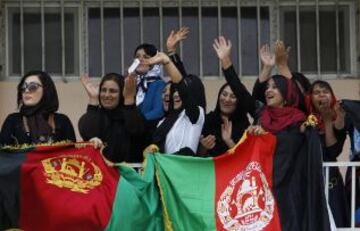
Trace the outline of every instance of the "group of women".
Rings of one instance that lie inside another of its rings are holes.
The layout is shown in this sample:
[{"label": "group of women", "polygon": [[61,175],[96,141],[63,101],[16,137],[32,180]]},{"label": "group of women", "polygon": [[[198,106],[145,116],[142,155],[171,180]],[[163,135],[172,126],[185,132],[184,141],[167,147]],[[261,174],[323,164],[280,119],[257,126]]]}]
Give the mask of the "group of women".
[{"label": "group of women", "polygon": [[[221,155],[236,145],[246,129],[250,134],[259,135],[268,132],[275,134],[284,131],[295,131],[301,134],[304,130],[304,122],[308,114],[314,114],[319,122],[317,130],[321,138],[324,161],[336,161],[342,150],[347,131],[345,114],[331,87],[326,81],[318,80],[312,83],[301,73],[291,72],[288,66],[288,57],[289,51],[281,41],[275,42],[273,53],[268,45],[263,46],[259,53],[262,64],[262,69],[251,94],[239,79],[231,60],[231,41],[221,36],[215,39],[213,45],[216,54],[220,61],[226,83],[220,87],[215,109],[205,114],[206,104],[204,87],[200,79],[195,75],[187,73],[183,64],[176,52],[177,43],[187,38],[189,28],[184,27],[179,30],[171,32],[166,43],[167,53],[159,51],[152,44],[142,44],[135,49],[134,58],[140,59],[140,64],[134,73],[128,73],[126,77],[115,72],[104,75],[99,85],[94,84],[87,75],[82,75],[80,79],[89,97],[89,101],[86,111],[81,117],[78,124],[80,134],[83,139],[105,144],[103,155],[112,162],[141,162],[143,158],[142,151],[150,144],[156,144],[163,153],[209,157]],[[17,99],[19,111],[8,116],[3,124],[0,135],[0,145],[53,142],[65,140],[76,141],[74,129],[68,117],[58,112],[58,97],[54,82],[46,72],[32,71],[23,77],[17,87]],[[332,186],[330,190],[330,203],[335,221],[338,226],[346,226],[349,221],[348,211],[342,178],[338,168],[332,168],[330,175]],[[166,82],[162,76],[163,69],[171,79]],[[279,74],[270,75],[276,65]]]}]

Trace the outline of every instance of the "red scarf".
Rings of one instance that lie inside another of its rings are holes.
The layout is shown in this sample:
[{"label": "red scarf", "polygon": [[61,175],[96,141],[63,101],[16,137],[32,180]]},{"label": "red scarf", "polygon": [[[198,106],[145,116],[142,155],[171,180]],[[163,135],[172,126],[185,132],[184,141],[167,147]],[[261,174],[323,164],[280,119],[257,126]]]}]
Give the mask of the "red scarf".
[{"label": "red scarf", "polygon": [[294,107],[290,107],[286,106],[287,107],[276,108],[265,106],[264,110],[261,113],[261,124],[264,129],[272,133],[276,133],[283,130],[289,126],[304,121],[306,117],[304,113],[298,109]]},{"label": "red scarf", "polygon": [[264,107],[264,109],[261,113],[260,122],[263,128],[268,131],[272,133],[276,133],[283,130],[288,127],[299,122],[305,121],[306,115],[296,107],[299,105],[299,93],[296,88],[296,86],[293,80],[287,80],[287,94],[285,99],[287,103],[284,107],[280,107],[276,108],[267,106]]}]

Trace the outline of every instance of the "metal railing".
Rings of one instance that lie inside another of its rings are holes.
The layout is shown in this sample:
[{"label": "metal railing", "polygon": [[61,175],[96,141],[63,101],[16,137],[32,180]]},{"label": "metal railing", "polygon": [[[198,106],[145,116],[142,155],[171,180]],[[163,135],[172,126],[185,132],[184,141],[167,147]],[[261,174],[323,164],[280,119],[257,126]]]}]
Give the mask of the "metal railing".
[{"label": "metal railing", "polygon": [[339,167],[339,169],[346,168],[351,168],[351,196],[350,205],[351,209],[350,226],[349,228],[338,228],[338,230],[360,230],[360,228],[355,228],[355,221],[356,197],[355,199],[356,193],[360,193],[355,191],[356,189],[356,168],[360,166],[360,162],[324,162],[323,165],[325,173],[325,189],[326,197],[328,200],[329,194],[329,190],[330,178],[329,173],[330,175],[330,168]]},{"label": "metal railing", "polygon": [[[222,76],[221,70],[214,55],[210,44],[214,37],[224,34],[233,39],[233,50],[234,64],[240,76],[256,76],[261,66],[257,56],[258,48],[264,43],[272,42],[279,38],[284,39],[285,34],[291,34],[293,41],[289,41],[293,49],[292,61],[293,69],[304,72],[306,60],[311,58],[314,64],[312,72],[308,73],[310,77],[321,77],[325,75],[329,77],[355,76],[357,72],[356,64],[357,50],[352,48],[356,47],[356,9],[359,3],[355,0],[330,0],[326,1],[316,0],[307,1],[295,0],[221,0],[94,0],[56,0],[52,1],[38,0],[3,0],[1,5],[5,24],[5,32],[0,40],[5,40],[5,76],[12,75],[10,65],[12,65],[10,47],[12,42],[9,36],[12,25],[9,8],[17,8],[19,16],[19,58],[18,63],[20,72],[15,75],[23,75],[28,61],[25,57],[26,46],[28,40],[24,30],[24,16],[29,8],[38,9],[41,32],[38,36],[41,41],[41,63],[40,67],[44,69],[50,57],[45,52],[47,48],[45,42],[47,36],[45,32],[46,10],[51,7],[59,8],[60,18],[60,73],[56,74],[64,78],[70,75],[78,75],[81,71],[89,72],[89,55],[94,48],[89,42],[89,24],[90,20],[99,20],[94,30],[98,31],[97,46],[98,56],[94,62],[98,65],[96,77],[110,71],[107,67],[109,63],[114,62],[123,70],[131,62],[134,43],[148,42],[149,34],[147,28],[150,24],[148,18],[155,17],[157,23],[151,25],[154,32],[154,40],[159,49],[163,48],[169,30],[185,25],[193,27],[192,35],[187,42],[181,45],[179,51],[184,60],[190,72],[202,76]],[[321,22],[321,15],[329,12],[334,23],[333,28],[332,64],[331,73],[323,69],[325,59],[328,55],[324,55],[324,45],[321,39],[324,35],[321,29],[327,23]],[[75,48],[74,63],[74,73],[67,73],[67,44],[69,40],[65,17],[69,8],[76,8],[74,14],[77,31],[74,31]],[[119,29],[118,45],[112,49],[108,48],[110,40],[107,39],[105,27],[108,20],[107,9],[116,9],[120,13],[116,17],[120,24],[113,27]],[[314,40],[314,49],[310,49],[314,53],[314,57],[304,57],[304,51],[309,50],[303,37],[306,32],[303,28],[303,13],[310,10],[314,15],[312,23],[315,32],[310,34]],[[284,14],[290,13],[295,16],[293,33],[285,28]],[[136,21],[130,29],[125,25],[129,17],[126,13],[132,10],[136,11]],[[96,19],[89,17],[89,9],[98,9],[100,13]],[[136,38],[128,38],[127,33],[129,29],[133,31],[138,31]],[[108,54],[112,52],[118,52],[117,60],[112,61],[113,56]],[[152,10],[148,16],[148,9]],[[247,25],[250,19],[251,26]]]}]

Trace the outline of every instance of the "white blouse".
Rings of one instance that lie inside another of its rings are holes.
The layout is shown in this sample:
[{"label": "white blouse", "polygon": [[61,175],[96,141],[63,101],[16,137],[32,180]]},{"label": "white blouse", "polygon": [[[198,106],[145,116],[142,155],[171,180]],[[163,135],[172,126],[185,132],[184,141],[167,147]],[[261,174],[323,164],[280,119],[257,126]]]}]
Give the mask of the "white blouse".
[{"label": "white blouse", "polygon": [[[165,147],[165,153],[169,154],[174,153],[178,151],[182,148],[187,147],[191,149],[196,154],[200,137],[204,123],[205,119],[204,109],[198,105],[200,111],[198,119],[194,125],[185,113],[185,109],[180,113],[178,118],[168,133],[166,138]],[[163,118],[158,124],[159,127],[164,120]]]}]

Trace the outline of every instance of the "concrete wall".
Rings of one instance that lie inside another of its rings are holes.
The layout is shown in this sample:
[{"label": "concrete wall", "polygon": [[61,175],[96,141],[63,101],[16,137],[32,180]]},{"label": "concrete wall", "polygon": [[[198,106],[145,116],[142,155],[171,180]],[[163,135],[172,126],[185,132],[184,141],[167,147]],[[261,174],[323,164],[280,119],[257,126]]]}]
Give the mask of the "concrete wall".
[{"label": "concrete wall", "polygon": [[[77,125],[78,120],[85,111],[88,100],[87,94],[79,81],[70,81],[64,84],[61,80],[56,81],[56,85],[58,92],[60,104],[59,112],[66,114],[71,120],[75,129],[78,139],[80,139],[78,132]],[[12,112],[16,111],[16,91],[17,81],[0,81],[0,123],[2,124],[8,114]],[[328,80],[333,87],[336,95],[339,100],[345,98],[350,99],[360,99],[359,91],[360,87],[360,81],[352,79],[350,80]],[[222,80],[204,80],[207,96],[208,110],[212,110],[216,103],[216,99],[220,86],[225,82]],[[255,80],[243,80],[244,83],[251,92]],[[348,141],[344,148],[344,152],[340,159],[346,160],[348,156]]]}]

